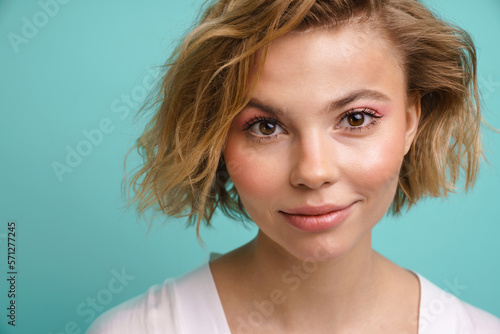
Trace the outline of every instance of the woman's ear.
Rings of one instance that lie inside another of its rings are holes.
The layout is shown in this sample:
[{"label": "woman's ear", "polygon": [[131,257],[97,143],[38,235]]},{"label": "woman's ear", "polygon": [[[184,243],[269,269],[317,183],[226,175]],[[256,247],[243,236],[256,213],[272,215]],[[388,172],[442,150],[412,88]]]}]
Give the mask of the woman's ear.
[{"label": "woman's ear", "polygon": [[408,105],[406,113],[406,125],[405,148],[405,155],[407,154],[414,140],[417,133],[420,118],[421,114],[421,96],[419,95],[411,99]]}]

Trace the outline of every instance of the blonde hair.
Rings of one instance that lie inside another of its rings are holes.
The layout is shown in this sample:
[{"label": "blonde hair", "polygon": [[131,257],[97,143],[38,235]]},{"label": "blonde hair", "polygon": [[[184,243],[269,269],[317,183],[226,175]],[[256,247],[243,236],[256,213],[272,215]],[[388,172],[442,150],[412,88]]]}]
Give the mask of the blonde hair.
[{"label": "blonde hair", "polygon": [[[221,0],[211,4],[203,11],[198,24],[175,50],[165,66],[165,73],[154,106],[155,114],[130,152],[137,149],[144,163],[128,183],[128,197],[132,188],[135,194],[128,205],[138,202],[138,212],[142,215],[149,207],[175,217],[188,217],[187,225],[196,225],[197,236],[202,220],[208,225],[217,206],[229,217],[245,221],[249,218],[229,177],[222,154],[227,133],[233,119],[247,105],[254,80],[250,83],[250,75],[257,64],[260,72],[269,42],[291,31],[304,31],[311,28],[332,27],[363,20],[373,25],[391,41],[400,56],[407,81],[408,99],[420,99],[422,109],[417,135],[402,164],[398,186],[391,210],[396,215],[406,204],[409,208],[424,196],[445,196],[454,190],[462,169],[465,173],[465,189],[471,188],[477,175],[481,151],[480,128],[481,119],[476,74],[476,56],[473,42],[465,31],[442,21],[416,0]],[[263,58],[257,63],[256,52],[262,48]]]}]

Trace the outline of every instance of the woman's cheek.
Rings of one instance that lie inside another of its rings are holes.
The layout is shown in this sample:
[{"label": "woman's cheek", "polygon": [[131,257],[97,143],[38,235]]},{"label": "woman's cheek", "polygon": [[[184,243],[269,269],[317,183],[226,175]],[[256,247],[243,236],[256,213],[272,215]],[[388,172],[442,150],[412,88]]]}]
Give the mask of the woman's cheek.
[{"label": "woman's cheek", "polygon": [[225,154],[226,165],[229,175],[239,194],[244,197],[249,196],[253,198],[260,198],[269,197],[275,188],[279,187],[279,181],[286,172],[282,171],[283,163],[280,164],[281,158],[264,149],[255,149],[248,145],[238,144],[233,142],[228,144]]},{"label": "woman's cheek", "polygon": [[351,162],[351,166],[359,166],[356,168],[351,169],[353,174],[352,179],[361,187],[370,192],[381,192],[386,193],[395,191],[404,154],[404,142],[397,137],[388,136],[379,140],[367,147],[359,157],[357,162]]}]

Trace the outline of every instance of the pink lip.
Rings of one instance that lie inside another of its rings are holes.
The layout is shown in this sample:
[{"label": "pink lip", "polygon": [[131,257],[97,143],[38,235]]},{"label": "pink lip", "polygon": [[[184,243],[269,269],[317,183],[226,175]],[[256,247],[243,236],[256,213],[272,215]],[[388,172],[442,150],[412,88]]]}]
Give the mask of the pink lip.
[{"label": "pink lip", "polygon": [[335,205],[325,205],[317,207],[311,207],[309,206],[291,209],[287,209],[286,211],[279,211],[287,222],[291,225],[300,230],[310,232],[324,231],[332,228],[343,222],[348,215],[354,203],[348,205],[341,206]]}]

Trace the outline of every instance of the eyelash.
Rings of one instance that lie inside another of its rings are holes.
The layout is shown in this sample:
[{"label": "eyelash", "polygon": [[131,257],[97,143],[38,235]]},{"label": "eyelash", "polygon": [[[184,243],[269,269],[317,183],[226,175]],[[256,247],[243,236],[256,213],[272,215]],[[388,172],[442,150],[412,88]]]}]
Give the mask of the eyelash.
[{"label": "eyelash", "polygon": [[[251,133],[250,129],[255,124],[263,122],[267,122],[272,124],[277,125],[283,128],[283,125],[276,119],[271,117],[265,116],[256,116],[245,122],[243,131],[247,134],[247,136],[258,143],[271,141],[275,139],[278,135],[278,134],[266,136],[259,136]],[[362,126],[356,127],[344,127],[344,130],[350,132],[357,131],[359,132],[367,130],[379,123],[378,119],[382,117],[381,115],[372,110],[367,108],[361,109],[352,109],[345,112],[339,116],[339,123],[343,121],[348,117],[352,115],[361,113],[362,114],[367,115],[373,118],[368,124]],[[335,128],[339,128],[339,125]]]},{"label": "eyelash", "polygon": [[352,115],[361,113],[362,114],[367,115],[373,118],[368,124],[362,126],[356,127],[345,127],[344,130],[352,132],[355,131],[362,132],[360,131],[365,131],[369,129],[380,122],[377,120],[383,116],[379,114],[372,110],[367,108],[362,108],[364,109],[352,109],[345,112],[339,117],[340,121],[339,123],[343,121],[348,117]]},{"label": "eyelash", "polygon": [[250,130],[252,126],[258,123],[265,122],[272,123],[270,124],[278,125],[283,128],[283,126],[279,121],[274,118],[265,116],[256,116],[245,122],[245,125],[243,130],[247,135],[249,138],[259,143],[271,141],[275,139],[278,135],[278,134],[271,135],[267,136],[260,136],[253,134],[252,134]]}]

